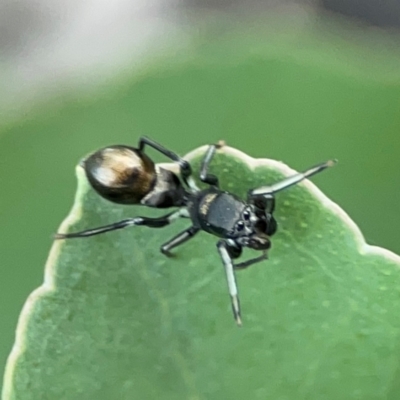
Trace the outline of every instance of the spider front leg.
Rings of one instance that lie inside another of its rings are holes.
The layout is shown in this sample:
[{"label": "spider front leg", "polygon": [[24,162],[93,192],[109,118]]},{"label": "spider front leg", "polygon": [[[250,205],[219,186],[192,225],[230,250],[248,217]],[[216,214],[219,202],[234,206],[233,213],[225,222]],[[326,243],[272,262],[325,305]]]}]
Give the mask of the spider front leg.
[{"label": "spider front leg", "polygon": [[234,270],[234,266],[232,260],[240,255],[241,249],[240,247],[236,247],[224,240],[220,240],[217,244],[217,247],[222,260],[228,285],[228,289],[230,296],[231,300],[231,304],[234,318],[238,326],[242,326],[240,304],[238,290]]},{"label": "spider front leg", "polygon": [[319,164],[310,168],[305,171],[301,173],[296,174],[283,179],[274,184],[268,186],[264,186],[254,189],[249,192],[249,198],[252,198],[260,196],[264,196],[266,197],[297,184],[305,179],[323,171],[328,168],[334,166],[337,162],[337,160],[328,160],[327,162]]},{"label": "spider front leg", "polygon": [[274,194],[270,193],[268,193],[261,195],[255,195],[250,191],[247,198],[248,203],[253,204],[260,210],[268,214],[272,214],[274,212],[275,206],[275,198]]},{"label": "spider front leg", "polygon": [[242,252],[242,247],[232,239],[225,240],[221,240],[216,244],[224,266],[228,286],[228,290],[230,295],[233,314],[236,322],[238,326],[242,326],[240,303],[236,279],[234,271],[244,269],[268,258],[266,250],[263,251],[262,255],[237,264],[233,264],[233,259],[239,258]]}]

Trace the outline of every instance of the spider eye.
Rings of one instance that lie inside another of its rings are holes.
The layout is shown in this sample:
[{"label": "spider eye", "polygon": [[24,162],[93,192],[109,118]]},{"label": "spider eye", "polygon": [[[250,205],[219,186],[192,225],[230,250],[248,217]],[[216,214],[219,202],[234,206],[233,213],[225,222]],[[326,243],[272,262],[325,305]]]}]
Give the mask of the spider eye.
[{"label": "spider eye", "polygon": [[237,231],[242,231],[244,229],[244,225],[243,221],[239,221],[238,223],[237,221],[236,227]]},{"label": "spider eye", "polygon": [[250,212],[247,210],[246,209],[243,213],[243,217],[245,220],[249,220],[250,218]]}]

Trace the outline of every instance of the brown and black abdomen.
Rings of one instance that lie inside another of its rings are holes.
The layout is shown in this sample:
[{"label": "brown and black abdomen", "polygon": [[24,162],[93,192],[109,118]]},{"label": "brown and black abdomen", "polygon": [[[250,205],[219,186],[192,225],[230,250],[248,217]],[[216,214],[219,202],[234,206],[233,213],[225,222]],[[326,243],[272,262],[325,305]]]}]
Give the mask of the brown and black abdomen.
[{"label": "brown and black abdomen", "polygon": [[118,145],[114,145],[102,149],[94,153],[83,161],[84,166],[87,177],[91,185],[101,196],[114,203],[127,204],[138,204],[154,187],[156,180],[155,166],[153,162],[147,155],[132,147]]}]

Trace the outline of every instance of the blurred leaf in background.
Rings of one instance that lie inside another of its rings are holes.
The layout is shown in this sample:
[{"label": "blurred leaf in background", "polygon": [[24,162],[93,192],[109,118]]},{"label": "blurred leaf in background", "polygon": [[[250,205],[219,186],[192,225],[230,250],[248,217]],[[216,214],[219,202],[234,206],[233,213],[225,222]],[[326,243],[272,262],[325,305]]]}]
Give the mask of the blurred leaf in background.
[{"label": "blurred leaf in background", "polygon": [[[153,58],[139,56],[116,71],[116,78],[103,81],[97,67],[79,76],[78,82],[90,81],[92,85],[77,88],[72,78],[60,84],[60,92],[33,86],[43,99],[34,106],[27,100],[17,109],[4,105],[0,137],[1,226],[0,235],[1,272],[0,301],[2,320],[0,331],[0,364],[4,365],[12,344],[18,314],[27,295],[42,282],[44,265],[51,242],[51,236],[70,208],[75,190],[74,166],[81,157],[91,151],[108,144],[136,144],[139,136],[145,134],[182,154],[200,145],[222,139],[252,156],[283,160],[297,170],[335,156],[341,162],[328,182],[318,176],[315,180],[325,193],[341,205],[359,225],[368,242],[400,252],[397,229],[400,219],[397,209],[400,199],[399,127],[400,123],[400,69],[399,36],[375,31],[371,32],[331,18],[317,18],[313,11],[261,14],[257,17],[221,14],[196,18],[189,13],[180,23],[179,41],[163,46],[155,39],[163,34],[151,36],[159,46]],[[52,69],[47,69],[42,77],[52,80]],[[51,91],[50,101],[43,100]]]}]

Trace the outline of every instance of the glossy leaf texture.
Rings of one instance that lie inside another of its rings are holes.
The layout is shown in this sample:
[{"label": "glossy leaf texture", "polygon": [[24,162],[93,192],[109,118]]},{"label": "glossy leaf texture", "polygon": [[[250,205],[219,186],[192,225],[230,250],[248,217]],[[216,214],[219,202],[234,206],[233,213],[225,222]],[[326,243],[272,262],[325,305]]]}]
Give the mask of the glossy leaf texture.
[{"label": "glossy leaf texture", "polygon": [[[223,269],[215,245],[218,239],[203,232],[174,251],[174,257],[168,259],[159,252],[160,245],[190,224],[184,218],[172,226],[160,229],[136,227],[81,240],[56,241],[53,245],[46,267],[44,284],[29,297],[20,318],[16,341],[7,365],[3,395],[3,400],[59,399],[396,399],[400,390],[400,258],[389,251],[366,245],[358,229],[345,212],[323,195],[312,182],[307,181],[277,195],[276,217],[279,225],[268,260],[237,273],[242,305],[243,327],[237,328],[232,317]],[[226,147],[216,155],[210,171],[219,176],[223,188],[242,196],[251,188],[267,184],[295,172],[283,164],[270,160],[255,160],[236,150]],[[100,198],[89,187],[82,169],[77,166],[78,190],[72,212],[59,231],[76,231],[110,223],[132,216],[144,215],[149,216],[161,215],[162,211],[142,207],[114,205]],[[196,171],[205,148],[200,148],[188,155]],[[336,169],[331,169],[317,178],[330,180]],[[243,257],[255,256],[248,249]]]}]

